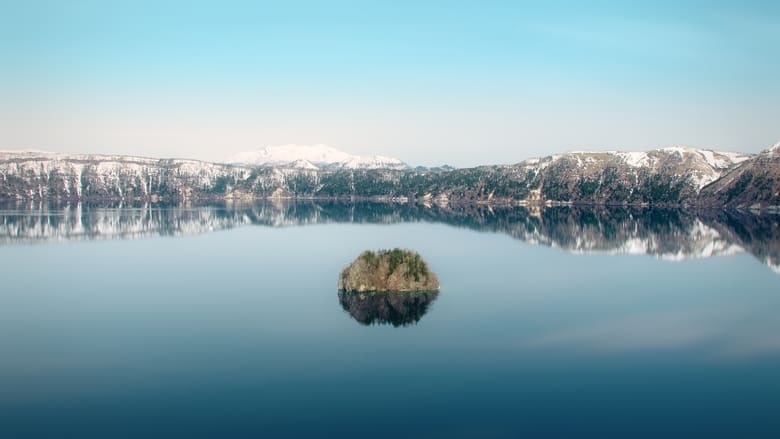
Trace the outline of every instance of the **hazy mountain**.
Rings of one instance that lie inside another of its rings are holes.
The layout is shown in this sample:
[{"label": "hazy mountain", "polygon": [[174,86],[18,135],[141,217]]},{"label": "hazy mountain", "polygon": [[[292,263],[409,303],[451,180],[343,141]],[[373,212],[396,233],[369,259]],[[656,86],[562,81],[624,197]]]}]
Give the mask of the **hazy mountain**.
[{"label": "hazy mountain", "polygon": [[296,168],[313,169],[397,169],[402,170],[410,167],[399,159],[378,155],[369,157],[354,155],[326,145],[299,145],[291,144],[279,146],[270,146],[258,151],[241,152],[227,159],[227,163],[246,165],[283,167],[288,166]]}]

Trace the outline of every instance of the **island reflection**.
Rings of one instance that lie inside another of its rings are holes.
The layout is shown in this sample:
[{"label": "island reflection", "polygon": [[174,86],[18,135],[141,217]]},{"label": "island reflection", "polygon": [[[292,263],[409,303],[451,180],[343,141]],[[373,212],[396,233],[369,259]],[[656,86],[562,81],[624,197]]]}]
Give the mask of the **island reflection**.
[{"label": "island reflection", "polygon": [[361,203],[309,202],[261,202],[250,204],[216,204],[203,206],[107,203],[50,204],[33,202],[0,204],[0,245],[78,240],[135,239],[148,237],[190,235],[251,225],[277,227],[332,223],[387,224],[409,222],[441,223],[478,231],[502,233],[529,244],[555,247],[578,253],[645,254],[668,260],[682,260],[748,252],[780,274],[780,215],[720,210],[693,211],[677,209],[619,207],[620,208],[563,206],[534,208],[519,206],[494,207],[478,205],[452,206],[359,202]]},{"label": "island reflection", "polygon": [[345,311],[354,319],[361,324],[366,326],[377,325],[391,325],[395,327],[403,327],[417,324],[422,317],[427,313],[432,303],[438,296],[439,292],[372,292],[356,293],[342,291],[338,293],[339,302]]}]

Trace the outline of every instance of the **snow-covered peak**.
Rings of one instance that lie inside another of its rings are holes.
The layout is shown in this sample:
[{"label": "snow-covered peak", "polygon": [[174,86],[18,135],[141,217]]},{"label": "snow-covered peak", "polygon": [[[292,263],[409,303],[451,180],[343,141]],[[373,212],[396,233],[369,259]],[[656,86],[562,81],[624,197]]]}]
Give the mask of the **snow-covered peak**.
[{"label": "snow-covered peak", "polygon": [[297,160],[304,160],[314,163],[324,163],[343,162],[349,160],[352,156],[349,154],[332,147],[322,144],[312,145],[308,145],[286,144],[288,145],[270,146],[260,150],[241,152],[229,158],[226,162],[235,163],[258,164],[286,164],[294,162]]},{"label": "snow-covered peak", "polygon": [[290,144],[277,146],[269,146],[261,150],[242,152],[227,159],[227,163],[274,166],[288,166],[301,167],[309,169],[316,168],[374,169],[384,168],[393,169],[408,169],[407,165],[399,159],[383,156],[360,156],[351,154],[330,146],[321,144],[313,145],[305,145]]},{"label": "snow-covered peak", "polygon": [[405,163],[395,158],[385,156],[377,155],[378,156],[368,157],[354,156],[344,163],[344,167],[352,169],[367,168],[380,168],[401,169],[407,167]]}]

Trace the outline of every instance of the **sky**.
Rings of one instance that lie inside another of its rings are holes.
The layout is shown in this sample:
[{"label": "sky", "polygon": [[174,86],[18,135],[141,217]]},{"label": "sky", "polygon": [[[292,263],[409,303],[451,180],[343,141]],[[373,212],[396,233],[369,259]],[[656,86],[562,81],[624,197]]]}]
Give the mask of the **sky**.
[{"label": "sky", "polygon": [[327,144],[355,154],[395,156],[411,164],[468,166],[493,163],[515,163],[527,158],[571,150],[596,149],[644,150],[681,144],[715,149],[756,152],[780,141],[780,2],[774,1],[442,1],[155,1],[0,1],[0,148],[192,158],[219,161],[238,152],[283,144]]}]

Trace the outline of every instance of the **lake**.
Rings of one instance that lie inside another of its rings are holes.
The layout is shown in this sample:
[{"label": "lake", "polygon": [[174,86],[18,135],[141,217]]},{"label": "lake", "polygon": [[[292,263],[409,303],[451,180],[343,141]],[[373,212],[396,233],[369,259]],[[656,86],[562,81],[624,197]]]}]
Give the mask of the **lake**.
[{"label": "lake", "polygon": [[[0,206],[0,438],[75,437],[422,437],[780,437],[780,216],[744,212],[552,207],[548,208],[312,203],[190,206],[114,204],[6,204]],[[441,281],[441,292],[413,298],[339,295],[335,288],[339,271],[365,249],[410,248],[420,253]]]}]

